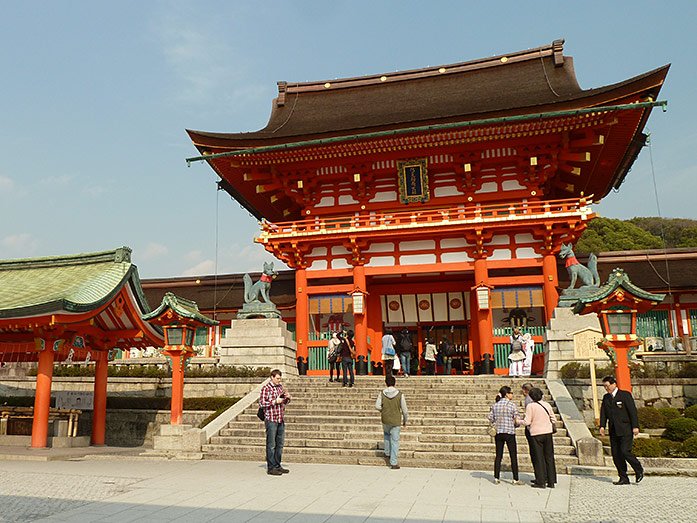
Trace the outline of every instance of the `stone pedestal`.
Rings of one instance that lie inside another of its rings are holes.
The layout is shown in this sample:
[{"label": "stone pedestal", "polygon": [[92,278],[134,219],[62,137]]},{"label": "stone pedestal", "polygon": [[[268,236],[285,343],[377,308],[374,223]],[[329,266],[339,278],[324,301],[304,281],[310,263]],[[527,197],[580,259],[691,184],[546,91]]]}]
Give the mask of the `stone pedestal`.
[{"label": "stone pedestal", "polygon": [[575,359],[574,342],[574,333],[589,328],[601,330],[600,324],[596,314],[575,315],[570,308],[562,307],[557,307],[547,327],[545,334],[545,345],[546,349],[544,375],[547,379],[560,379],[559,369],[567,363],[574,361],[588,361]]},{"label": "stone pedestal", "polygon": [[201,459],[202,455],[201,453],[202,445],[206,443],[206,437],[204,429],[194,428],[190,425],[182,424],[177,425],[160,425],[160,435],[153,436],[153,450],[156,454],[176,457],[182,459]]},{"label": "stone pedestal", "polygon": [[268,367],[272,369],[279,369],[285,375],[298,376],[296,357],[296,343],[292,338],[292,334],[287,328],[285,322],[278,318],[256,318],[254,319],[238,319],[232,320],[232,325],[220,342],[220,363],[225,365],[259,367]]}]

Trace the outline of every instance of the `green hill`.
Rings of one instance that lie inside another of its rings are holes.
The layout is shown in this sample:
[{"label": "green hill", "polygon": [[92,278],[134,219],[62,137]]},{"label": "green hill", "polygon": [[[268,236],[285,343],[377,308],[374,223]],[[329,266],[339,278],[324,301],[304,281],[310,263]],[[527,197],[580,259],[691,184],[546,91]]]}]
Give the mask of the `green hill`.
[{"label": "green hill", "polygon": [[577,243],[575,249],[577,253],[586,254],[594,252],[653,249],[659,249],[664,248],[663,239],[665,236],[666,248],[689,247],[697,247],[697,220],[685,219],[670,219],[654,217],[638,217],[627,220],[623,220],[599,217],[592,220]]}]

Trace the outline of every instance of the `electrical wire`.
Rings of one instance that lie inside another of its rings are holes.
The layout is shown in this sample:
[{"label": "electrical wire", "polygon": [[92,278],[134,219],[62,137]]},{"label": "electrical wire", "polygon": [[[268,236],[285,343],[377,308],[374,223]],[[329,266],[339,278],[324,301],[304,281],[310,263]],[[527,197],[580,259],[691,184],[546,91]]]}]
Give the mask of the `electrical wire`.
[{"label": "electrical wire", "polygon": [[654,163],[652,149],[652,143],[649,131],[647,139],[649,154],[651,171],[653,186],[660,226],[664,254],[666,273],[666,278],[663,278],[656,269],[649,259],[649,254],[646,255],[647,260],[657,276],[668,286],[668,293],[671,297],[672,301],[672,294],[670,272],[668,258],[666,237],[665,236],[665,227],[663,221],[657,187]]}]

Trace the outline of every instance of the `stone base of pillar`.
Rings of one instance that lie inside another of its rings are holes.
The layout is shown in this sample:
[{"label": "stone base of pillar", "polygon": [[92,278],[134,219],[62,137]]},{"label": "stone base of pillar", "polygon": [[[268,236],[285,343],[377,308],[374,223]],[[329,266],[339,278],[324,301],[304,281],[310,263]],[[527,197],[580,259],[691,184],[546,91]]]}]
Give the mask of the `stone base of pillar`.
[{"label": "stone base of pillar", "polygon": [[202,447],[206,442],[206,435],[204,429],[194,428],[190,425],[160,425],[160,435],[153,436],[153,451],[147,454],[174,457],[178,459],[202,459]]},{"label": "stone base of pillar", "polygon": [[365,356],[358,356],[355,366],[355,371],[356,375],[368,375],[368,363]]},{"label": "stone base of pillar", "polygon": [[552,316],[547,326],[544,340],[545,348],[545,356],[544,377],[550,379],[560,379],[560,368],[570,362],[577,361],[575,357],[573,333],[586,329],[597,329],[600,333],[601,329],[597,314],[577,315],[569,308],[565,307],[556,307]]},{"label": "stone base of pillar", "polygon": [[220,340],[220,363],[226,365],[256,367],[268,367],[272,369],[279,369],[285,375],[298,376],[298,363],[296,359],[296,343],[292,338],[292,334],[281,319],[273,318],[256,318],[254,319],[237,319],[232,321],[231,329],[226,332],[226,336]]}]

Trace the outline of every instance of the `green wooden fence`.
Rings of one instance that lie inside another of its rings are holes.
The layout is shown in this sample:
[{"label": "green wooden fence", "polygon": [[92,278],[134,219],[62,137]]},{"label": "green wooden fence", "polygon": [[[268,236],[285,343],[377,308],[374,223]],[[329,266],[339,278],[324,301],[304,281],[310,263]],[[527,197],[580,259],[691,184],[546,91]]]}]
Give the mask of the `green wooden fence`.
[{"label": "green wooden fence", "polygon": [[[318,347],[309,347],[308,366],[308,370],[329,370],[329,363],[327,357],[327,346],[320,346]],[[368,367],[369,369],[371,360],[370,356],[370,352],[368,352]]]},{"label": "green wooden fence", "polygon": [[[508,357],[510,353],[510,343],[499,343],[494,345],[494,359],[496,368],[508,368],[510,364]],[[541,343],[536,343],[533,355],[534,354],[538,354],[544,352],[544,345]]]},{"label": "green wooden fence", "polygon": [[640,337],[670,337],[671,335],[669,323],[669,312],[665,310],[653,310],[645,313],[637,314],[637,335]]}]

